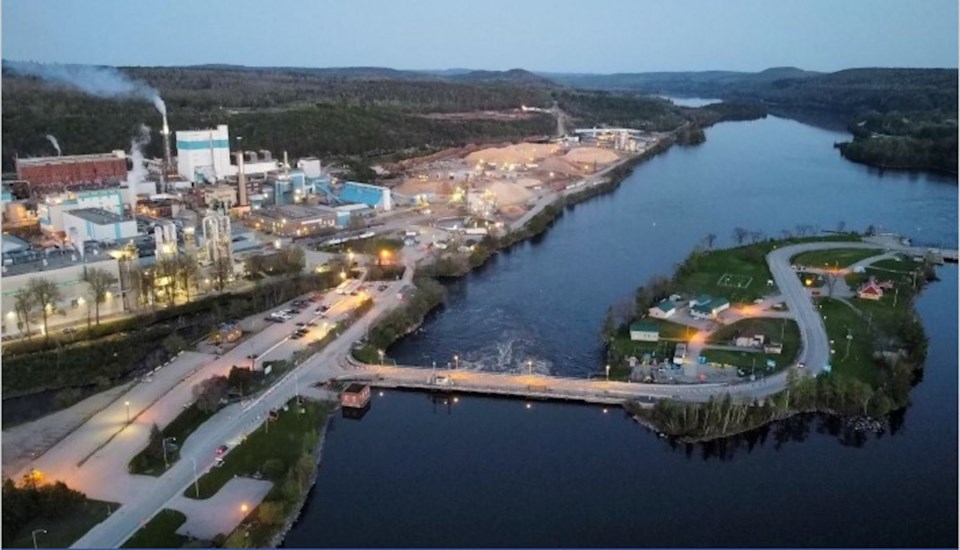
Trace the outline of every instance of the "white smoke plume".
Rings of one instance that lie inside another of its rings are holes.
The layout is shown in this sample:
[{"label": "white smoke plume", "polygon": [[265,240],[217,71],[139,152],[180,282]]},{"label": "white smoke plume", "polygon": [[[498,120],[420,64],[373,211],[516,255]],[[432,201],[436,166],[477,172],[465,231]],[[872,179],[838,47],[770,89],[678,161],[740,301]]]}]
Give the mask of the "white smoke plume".
[{"label": "white smoke plume", "polygon": [[62,152],[59,144],[58,141],[55,136],[48,134],[46,138],[52,145],[56,150],[58,156],[61,156]]},{"label": "white smoke plume", "polygon": [[48,64],[33,62],[4,61],[3,68],[20,75],[31,76],[72,87],[93,96],[108,98],[138,98],[150,101],[162,115],[166,115],[165,104],[161,98],[159,92],[147,83],[130,78],[114,67],[70,64]]},{"label": "white smoke plume", "polygon": [[137,136],[132,139],[130,155],[132,166],[127,178],[128,193],[130,202],[130,209],[131,213],[135,213],[136,207],[136,199],[139,184],[145,180],[148,173],[144,160],[143,148],[150,142],[150,128],[145,125],[141,125]]}]

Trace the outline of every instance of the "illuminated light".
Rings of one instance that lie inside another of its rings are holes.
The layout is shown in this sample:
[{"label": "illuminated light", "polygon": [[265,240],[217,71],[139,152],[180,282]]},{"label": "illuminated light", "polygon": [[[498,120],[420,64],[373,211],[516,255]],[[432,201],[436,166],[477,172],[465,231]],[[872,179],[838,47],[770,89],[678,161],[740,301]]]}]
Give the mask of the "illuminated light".
[{"label": "illuminated light", "polygon": [[249,506],[245,503],[243,504],[242,504],[240,508],[241,512],[245,513],[248,512],[249,508]]},{"label": "illuminated light", "polygon": [[527,403],[526,406],[527,409],[531,409],[532,407],[533,406],[529,403]]},{"label": "illuminated light", "polygon": [[454,403],[458,403],[459,400],[458,397],[454,397],[453,400]]},{"label": "illuminated light", "polygon": [[14,318],[16,315],[14,311],[9,311],[7,315],[8,318]]},{"label": "illuminated light", "polygon": [[603,411],[604,414],[607,414],[608,413],[608,409],[606,408],[604,408]]}]

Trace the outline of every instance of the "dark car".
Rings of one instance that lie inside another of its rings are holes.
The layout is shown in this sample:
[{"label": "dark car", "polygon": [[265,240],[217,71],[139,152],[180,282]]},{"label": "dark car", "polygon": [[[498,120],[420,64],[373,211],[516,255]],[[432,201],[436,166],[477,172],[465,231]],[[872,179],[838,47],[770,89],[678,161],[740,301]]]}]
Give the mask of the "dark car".
[{"label": "dark car", "polygon": [[325,312],[329,310],[330,308],[330,306],[326,305],[324,305],[320,308],[322,312]]},{"label": "dark car", "polygon": [[307,323],[303,322],[297,322],[295,326],[302,327],[306,326]]},{"label": "dark car", "polygon": [[217,448],[215,454],[218,456],[222,455],[227,451],[229,447],[226,445],[222,445],[218,447]]},{"label": "dark car", "polygon": [[355,290],[353,291],[351,291],[350,294],[352,296],[357,296],[358,294],[359,293]]},{"label": "dark car", "polygon": [[314,321],[311,321],[307,323],[308,328],[309,327],[316,327],[317,325],[318,324]]}]

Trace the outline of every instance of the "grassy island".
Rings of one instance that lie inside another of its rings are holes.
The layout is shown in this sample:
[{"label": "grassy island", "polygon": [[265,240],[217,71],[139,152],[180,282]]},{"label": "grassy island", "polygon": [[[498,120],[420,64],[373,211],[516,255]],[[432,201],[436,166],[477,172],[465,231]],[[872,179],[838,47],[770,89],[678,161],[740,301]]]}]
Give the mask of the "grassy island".
[{"label": "grassy island", "polygon": [[[846,416],[862,416],[880,420],[909,403],[909,393],[926,355],[926,336],[913,310],[913,302],[925,283],[937,277],[928,259],[886,254],[882,248],[867,250],[840,247],[801,253],[790,259],[825,326],[830,349],[829,365],[815,377],[795,364],[801,345],[799,328],[769,276],[766,254],[776,248],[814,240],[858,241],[858,236],[847,235],[807,239],[770,240],[723,250],[695,250],[670,279],[656,278],[637,290],[634,317],[614,328],[608,318],[606,331],[611,372],[638,382],[665,382],[664,369],[671,382],[737,382],[736,378],[770,376],[787,368],[785,390],[756,400],[735,400],[728,393],[704,403],[679,402],[663,399],[652,408],[643,408],[637,403],[626,406],[642,423],[685,441],[704,441],[740,433],[802,412],[823,412]],[[709,294],[714,308],[719,295],[730,303],[714,315],[700,305],[698,296]],[[680,343],[687,347],[682,368],[672,363]],[[642,341],[655,338],[647,327],[660,325],[659,341]],[[737,375],[723,374],[727,367],[735,367]],[[687,325],[688,331],[670,325]]]}]

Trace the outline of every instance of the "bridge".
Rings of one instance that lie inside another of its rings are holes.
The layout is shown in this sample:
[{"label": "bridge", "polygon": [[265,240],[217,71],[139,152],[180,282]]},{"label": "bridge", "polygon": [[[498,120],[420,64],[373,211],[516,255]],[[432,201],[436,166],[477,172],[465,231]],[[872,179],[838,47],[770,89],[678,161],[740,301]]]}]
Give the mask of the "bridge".
[{"label": "bridge", "polygon": [[[638,401],[641,405],[652,406],[657,399],[666,398],[687,401],[705,401],[725,384],[672,385],[668,384],[646,384],[611,381],[603,379],[579,379],[537,374],[497,373],[459,369],[434,369],[422,367],[361,364],[351,360],[349,365],[358,372],[337,377],[341,382],[359,382],[382,388],[392,388],[516,397],[531,400],[560,400],[609,405],[621,405],[628,401]],[[734,393],[735,387],[726,386]]]}]

